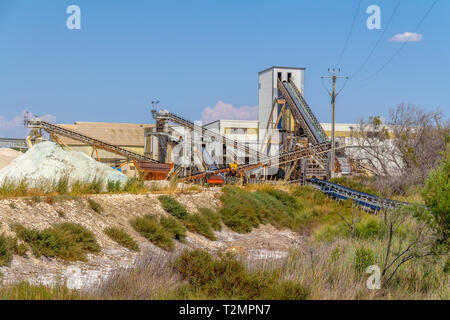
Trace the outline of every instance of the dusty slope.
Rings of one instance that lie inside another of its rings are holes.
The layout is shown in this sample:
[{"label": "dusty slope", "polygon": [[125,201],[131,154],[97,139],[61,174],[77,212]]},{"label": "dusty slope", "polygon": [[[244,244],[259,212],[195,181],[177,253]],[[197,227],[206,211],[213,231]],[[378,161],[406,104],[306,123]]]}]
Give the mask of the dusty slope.
[{"label": "dusty slope", "polygon": [[[67,263],[59,260],[42,257],[37,259],[29,251],[26,257],[15,256],[11,266],[1,268],[0,281],[7,283],[16,281],[27,280],[33,283],[53,284],[57,279],[65,281],[70,288],[85,288],[96,284],[116,269],[131,267],[140,255],[156,253],[161,250],[142,237],[131,228],[128,222],[133,217],[150,213],[166,215],[157,200],[158,194],[136,195],[116,194],[118,195],[98,195],[90,197],[101,204],[104,209],[103,213],[99,214],[90,209],[85,198],[57,202],[51,205],[43,201],[34,204],[30,199],[14,199],[0,200],[0,232],[12,234],[9,225],[13,223],[19,223],[31,228],[42,229],[48,227],[52,224],[67,221],[80,223],[93,232],[102,248],[101,254],[89,255],[89,262]],[[299,244],[302,239],[299,235],[287,230],[277,230],[270,226],[262,226],[249,234],[244,235],[233,232],[226,228],[216,234],[218,241],[211,241],[197,234],[188,233],[186,244],[177,243],[177,250],[187,247],[196,248],[203,248],[213,252],[230,250],[247,256],[254,259],[270,256],[275,257],[282,257],[287,256],[289,247]],[[174,197],[179,201],[192,213],[200,207],[217,208],[220,204],[218,191],[205,191],[191,194],[179,194]],[[140,253],[135,253],[120,246],[104,235],[103,229],[110,226],[120,226],[125,228],[139,243],[142,249]]]}]

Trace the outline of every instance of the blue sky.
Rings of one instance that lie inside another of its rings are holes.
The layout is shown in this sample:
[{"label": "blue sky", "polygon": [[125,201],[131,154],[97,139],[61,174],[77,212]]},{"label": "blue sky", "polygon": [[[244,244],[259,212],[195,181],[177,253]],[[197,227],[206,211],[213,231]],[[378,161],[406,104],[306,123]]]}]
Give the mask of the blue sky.
[{"label": "blue sky", "polygon": [[[0,0],[0,136],[22,135],[19,120],[24,108],[64,124],[79,121],[129,122],[152,123],[149,109],[152,100],[159,99],[162,106],[193,120],[200,119],[205,108],[231,104],[237,113],[243,105],[245,110],[257,105],[257,72],[273,65],[306,67],[305,97],[321,122],[329,122],[331,118],[329,97],[321,83],[320,76],[337,61],[350,28],[358,0],[280,0],[166,1],[46,0]],[[449,117],[450,61],[450,0],[440,0],[417,32],[423,36],[421,42],[409,42],[398,56],[377,76],[367,81],[360,81],[378,70],[403,43],[388,41],[392,36],[412,31],[434,0],[402,0],[397,12],[378,47],[364,69],[355,79],[351,79],[337,100],[337,122],[351,122],[375,114],[387,117],[389,109],[402,102],[411,103],[428,110],[440,109]],[[366,27],[367,7],[376,3],[381,9],[381,24],[384,29],[396,4],[396,0],[362,0],[354,29],[340,66],[344,75],[351,75],[365,59],[383,30],[370,30]],[[67,30],[66,25],[66,8],[73,3],[81,8],[82,30]]]}]

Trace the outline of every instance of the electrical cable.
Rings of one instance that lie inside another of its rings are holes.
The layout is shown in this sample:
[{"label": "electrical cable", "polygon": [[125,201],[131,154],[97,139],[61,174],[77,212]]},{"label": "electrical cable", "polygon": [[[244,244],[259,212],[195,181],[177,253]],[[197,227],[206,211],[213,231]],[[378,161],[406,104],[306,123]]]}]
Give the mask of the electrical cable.
[{"label": "electrical cable", "polygon": [[399,54],[409,41],[413,35],[417,32],[420,27],[434,7],[438,1],[439,0],[435,0],[418,24],[414,30],[408,38],[402,45],[386,63],[377,71],[370,76],[365,79],[359,81],[366,81],[376,76],[388,65],[393,61],[395,57]]},{"label": "electrical cable", "polygon": [[362,0],[359,0],[357,7],[354,14],[352,24],[346,39],[344,46],[338,59],[336,65],[337,66],[339,65],[347,48],[349,41],[355,25],[358,12],[361,6]]},{"label": "electrical cable", "polygon": [[399,7],[401,3],[401,0],[398,0],[396,7],[395,7],[393,12],[388,21],[385,28],[384,28],[382,33],[378,39],[374,46],[365,60],[360,66],[351,76],[351,78],[353,78],[362,71],[362,70],[368,62],[378,46],[383,38]]}]

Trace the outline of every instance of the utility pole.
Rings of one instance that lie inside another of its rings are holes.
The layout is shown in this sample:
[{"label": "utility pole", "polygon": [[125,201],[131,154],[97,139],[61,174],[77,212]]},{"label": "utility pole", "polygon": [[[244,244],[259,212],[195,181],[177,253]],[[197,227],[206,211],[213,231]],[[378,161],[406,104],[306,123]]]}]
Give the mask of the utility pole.
[{"label": "utility pole", "polygon": [[331,96],[332,112],[332,141],[331,160],[330,162],[331,178],[335,178],[335,121],[335,104],[336,98],[342,90],[343,86],[336,94],[336,83],[337,79],[341,79],[342,78],[348,81],[349,77],[341,76],[337,75],[341,72],[341,68],[335,69],[337,68],[328,68],[328,72],[331,76],[322,76],[321,79],[332,79],[332,90],[331,92],[327,89],[325,85],[324,86],[330,95]]}]

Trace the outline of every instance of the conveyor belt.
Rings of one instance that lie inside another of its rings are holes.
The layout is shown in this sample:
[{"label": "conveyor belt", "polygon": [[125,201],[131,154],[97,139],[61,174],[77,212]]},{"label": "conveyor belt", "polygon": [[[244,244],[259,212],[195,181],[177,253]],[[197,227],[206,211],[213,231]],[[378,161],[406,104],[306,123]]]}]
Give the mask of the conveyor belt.
[{"label": "conveyor belt", "polygon": [[304,98],[294,83],[290,81],[291,82],[282,81],[278,79],[278,88],[281,94],[285,99],[291,111],[298,126],[302,128],[310,140],[313,144],[319,144],[329,140],[325,132]]},{"label": "conveyor belt", "polygon": [[403,202],[387,199],[381,198],[377,196],[352,189],[346,187],[335,183],[330,182],[317,179],[309,179],[308,182],[324,193],[331,197],[339,200],[343,200],[352,199],[356,203],[361,206],[373,210],[378,211],[382,209],[396,208],[402,206],[406,206],[410,203]]},{"label": "conveyor belt", "polygon": [[227,146],[231,148],[235,148],[241,150],[247,155],[253,156],[257,159],[265,159],[268,157],[263,154],[251,148],[247,145],[240,143],[235,140],[226,137],[218,133],[204,127],[196,125],[191,121],[165,110],[162,110],[158,112],[156,110],[152,110],[152,115],[155,120],[163,119],[174,122],[180,125],[188,128],[192,130],[200,131],[204,137],[214,138],[215,141],[222,142]]},{"label": "conveyor belt", "polygon": [[[236,170],[237,173],[242,173],[247,171],[251,171],[263,167],[271,167],[295,161],[301,159],[311,157],[311,156],[329,152],[332,145],[328,142],[324,143],[315,145],[310,147],[306,147],[298,150],[289,152],[272,157],[268,158],[254,164],[239,165]],[[193,180],[205,177],[208,174],[217,174],[230,171],[229,167],[212,172],[203,172],[186,177],[184,178],[189,180]]]},{"label": "conveyor belt", "polygon": [[125,157],[132,160],[139,162],[146,162],[159,163],[159,162],[149,157],[141,155],[119,147],[99,140],[79,133],[75,131],[64,128],[54,124],[49,123],[40,119],[36,118],[37,119],[26,120],[25,125],[30,128],[39,128],[43,129],[49,133],[60,135],[69,138],[79,141],[83,142],[96,148],[102,149]]}]

